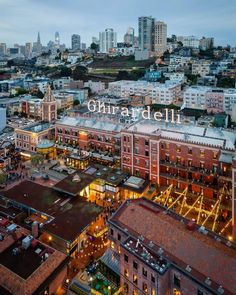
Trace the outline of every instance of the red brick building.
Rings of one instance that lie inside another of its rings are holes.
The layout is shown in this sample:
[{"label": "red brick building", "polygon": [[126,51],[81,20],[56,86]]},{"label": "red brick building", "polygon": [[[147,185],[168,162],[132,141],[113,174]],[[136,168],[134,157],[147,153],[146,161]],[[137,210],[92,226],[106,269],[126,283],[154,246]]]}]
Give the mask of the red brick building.
[{"label": "red brick building", "polygon": [[116,156],[120,156],[120,133],[123,125],[119,123],[110,121],[106,121],[95,117],[94,118],[82,117],[83,116],[75,118],[68,117],[56,122],[56,139],[59,144],[70,144],[83,150],[89,151],[106,153],[110,155]]},{"label": "red brick building", "polygon": [[129,127],[121,132],[122,169],[136,176],[149,179],[151,182],[156,183],[161,187],[166,187],[173,185],[174,189],[182,191],[187,188],[189,193],[197,195],[202,194],[215,203],[223,189],[228,194],[223,197],[222,204],[229,215],[233,206],[235,206],[235,202],[232,204],[232,191],[233,187],[232,180],[232,163],[236,148],[235,147],[236,133],[215,128],[206,128],[190,125],[168,125],[164,123],[147,121],[144,120]]},{"label": "red brick building", "polygon": [[163,207],[146,199],[143,198],[139,199],[126,201],[116,212],[108,222],[109,226],[109,236],[113,250],[116,254],[120,253],[120,278],[121,286],[124,294],[173,295],[184,295],[236,294],[236,283],[235,279],[236,267],[236,246],[211,232],[209,232],[194,224],[191,224],[185,219],[176,214],[172,211],[168,211]]}]

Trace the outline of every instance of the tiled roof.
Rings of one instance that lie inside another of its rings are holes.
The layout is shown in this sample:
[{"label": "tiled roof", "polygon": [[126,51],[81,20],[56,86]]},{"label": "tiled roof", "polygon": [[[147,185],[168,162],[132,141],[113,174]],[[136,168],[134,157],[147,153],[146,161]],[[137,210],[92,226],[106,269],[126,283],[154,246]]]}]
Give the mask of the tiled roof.
[{"label": "tiled roof", "polygon": [[235,277],[236,271],[236,252],[233,246],[229,247],[209,235],[204,235],[196,230],[192,231],[188,230],[186,224],[180,221],[181,217],[170,211],[168,215],[162,206],[143,198],[141,199],[126,201],[111,218],[109,222],[119,227],[124,230],[126,228],[130,234],[137,237],[142,236],[164,250],[163,256],[169,258],[173,262],[179,265],[188,265],[194,270],[193,273],[198,273],[200,278],[205,278],[203,281],[208,277],[213,281],[212,285],[218,286],[222,285],[225,290],[229,290],[223,294],[236,294],[236,281]]}]

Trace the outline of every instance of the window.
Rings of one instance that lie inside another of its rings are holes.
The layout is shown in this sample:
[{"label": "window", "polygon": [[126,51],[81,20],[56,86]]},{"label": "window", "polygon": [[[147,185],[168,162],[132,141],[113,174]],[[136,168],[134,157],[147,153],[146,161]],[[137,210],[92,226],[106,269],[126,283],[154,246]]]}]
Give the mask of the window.
[{"label": "window", "polygon": [[152,288],[151,295],[156,295],[156,292],[154,288]]},{"label": "window", "polygon": [[124,256],[125,263],[126,261],[128,264],[128,257],[125,253]]},{"label": "window", "polygon": [[204,150],[200,150],[200,157],[204,157],[205,155],[205,154]]},{"label": "window", "polygon": [[151,280],[154,284],[155,282],[155,277],[152,273],[151,275]]},{"label": "window", "polygon": [[121,239],[121,236],[118,232],[117,237],[117,238],[120,242]]},{"label": "window", "polygon": [[149,156],[149,151],[145,151],[145,156]]},{"label": "window", "polygon": [[124,276],[128,278],[129,276],[128,269],[125,269],[124,272]]},{"label": "window", "polygon": [[181,152],[181,147],[179,146],[177,146],[177,152]]},{"label": "window", "polygon": [[133,275],[133,284],[134,282],[137,286],[138,282],[138,278],[137,275]]},{"label": "window", "polygon": [[110,232],[113,237],[114,232],[113,229],[110,229]]},{"label": "window", "polygon": [[143,291],[146,293],[148,293],[148,290],[147,283],[143,282]]},{"label": "window", "polygon": [[204,292],[203,291],[198,289],[197,291],[197,295],[204,295]]},{"label": "window", "polygon": [[217,152],[214,152],[213,157],[213,159],[217,159]]},{"label": "window", "polygon": [[192,148],[189,148],[188,150],[188,154],[192,154]]},{"label": "window", "polygon": [[147,277],[147,271],[144,267],[142,270],[143,276]]},{"label": "window", "polygon": [[174,285],[180,288],[180,278],[175,275],[174,276]]},{"label": "window", "polygon": [[133,261],[133,268],[137,270],[138,269],[138,265],[136,261]]},{"label": "window", "polygon": [[146,138],[145,140],[145,145],[148,146],[149,146],[149,142]]}]

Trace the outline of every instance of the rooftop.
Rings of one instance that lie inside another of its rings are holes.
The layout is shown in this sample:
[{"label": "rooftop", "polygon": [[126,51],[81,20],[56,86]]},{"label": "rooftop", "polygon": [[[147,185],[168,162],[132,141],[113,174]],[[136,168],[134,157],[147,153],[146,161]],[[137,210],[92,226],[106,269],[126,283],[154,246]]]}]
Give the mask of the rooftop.
[{"label": "rooftop", "polygon": [[8,229],[1,226],[1,233],[4,234],[4,239],[1,243],[0,256],[0,286],[0,294],[23,294],[27,295],[34,294],[39,294],[38,290],[42,287],[47,279],[58,271],[62,266],[63,268],[68,261],[67,256],[56,250],[34,239],[30,243],[27,247],[22,247],[22,240],[29,235],[28,231],[17,226],[16,231],[12,234],[6,231]]},{"label": "rooftop", "polygon": [[66,125],[76,127],[80,127],[89,128],[107,131],[114,132],[120,132],[123,127],[124,126],[120,123],[114,123],[110,121],[107,121],[96,118],[91,118],[79,117],[75,118],[71,117],[64,117],[64,118],[58,121],[57,122],[58,125]]},{"label": "rooftop", "polygon": [[204,145],[208,146],[212,146],[224,149],[231,150],[235,150],[236,146],[236,133],[232,131],[226,130],[219,128],[205,127],[197,126],[191,123],[187,124],[174,124],[162,122],[151,120],[141,120],[126,129],[127,131],[144,133],[147,134],[160,134],[162,138],[173,139],[181,141]]},{"label": "rooftop", "polygon": [[185,272],[187,267],[190,271],[188,273],[198,279],[200,283],[205,284],[205,280],[209,277],[211,284],[207,286],[215,291],[222,285],[225,291],[224,294],[236,294],[236,282],[235,278],[236,268],[236,256],[235,245],[226,241],[222,238],[210,232],[203,234],[197,225],[195,231],[190,231],[187,227],[187,221],[170,210],[168,211],[163,207],[155,203],[144,198],[129,200],[124,203],[111,218],[108,222],[122,229],[126,234],[141,240],[141,243],[148,249],[162,249],[162,256],[175,266]]},{"label": "rooftop", "polygon": [[[82,231],[102,212],[102,208],[92,203],[88,202],[86,198],[80,197],[72,199],[68,193],[59,192],[53,188],[49,188],[30,181],[24,181],[8,190],[1,193],[1,196],[9,199],[22,205],[53,217],[53,220],[44,226],[44,229],[49,232],[58,236],[67,241],[72,241],[79,236]],[[69,226],[70,231],[67,230]]]},{"label": "rooftop", "polygon": [[46,130],[50,128],[52,126],[48,123],[37,123],[29,126],[25,126],[27,127],[22,128],[22,130],[36,133],[39,133]]}]

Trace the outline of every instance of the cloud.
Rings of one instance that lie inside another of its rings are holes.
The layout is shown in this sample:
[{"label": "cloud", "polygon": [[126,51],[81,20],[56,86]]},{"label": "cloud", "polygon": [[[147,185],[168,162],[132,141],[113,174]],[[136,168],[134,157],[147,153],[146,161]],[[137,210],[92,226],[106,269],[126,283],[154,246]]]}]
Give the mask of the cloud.
[{"label": "cloud", "polygon": [[236,24],[236,0],[226,0],[167,0],[163,1],[157,0],[150,0],[146,1],[136,0],[121,0],[117,1],[103,0],[102,1],[92,0],[0,0],[0,42],[4,42],[12,44],[17,43],[24,43],[28,41],[35,41],[38,30],[41,33],[42,41],[46,44],[49,40],[54,38],[55,31],[59,31],[61,36],[61,41],[70,44],[70,37],[73,33],[77,33],[81,35],[83,41],[90,43],[92,36],[98,36],[98,33],[108,27],[113,27],[118,33],[118,39],[122,40],[127,27],[132,26],[137,30],[137,22],[138,16],[145,15],[151,15],[157,19],[165,21],[168,26],[168,34],[207,36],[211,36],[216,37],[216,41],[219,43],[236,45],[236,36],[234,32]]}]

